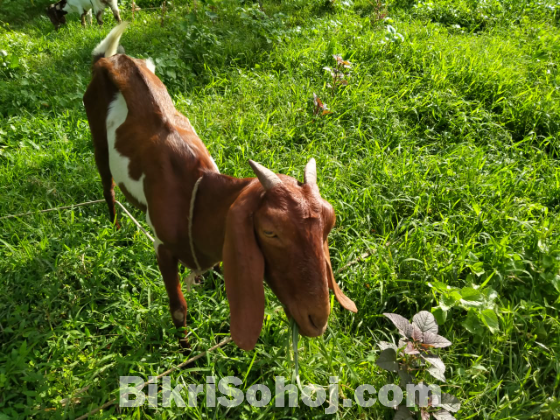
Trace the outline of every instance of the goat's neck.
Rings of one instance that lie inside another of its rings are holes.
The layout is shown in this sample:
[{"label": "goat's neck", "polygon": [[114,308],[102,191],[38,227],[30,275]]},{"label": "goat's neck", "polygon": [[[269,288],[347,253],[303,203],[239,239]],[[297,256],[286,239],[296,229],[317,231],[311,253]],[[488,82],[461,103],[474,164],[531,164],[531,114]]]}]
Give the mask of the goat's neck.
[{"label": "goat's neck", "polygon": [[230,208],[240,194],[255,178],[240,179],[207,171],[200,184],[195,200],[192,230],[197,257],[202,268],[208,268],[222,259],[222,251],[225,238],[226,218]]}]

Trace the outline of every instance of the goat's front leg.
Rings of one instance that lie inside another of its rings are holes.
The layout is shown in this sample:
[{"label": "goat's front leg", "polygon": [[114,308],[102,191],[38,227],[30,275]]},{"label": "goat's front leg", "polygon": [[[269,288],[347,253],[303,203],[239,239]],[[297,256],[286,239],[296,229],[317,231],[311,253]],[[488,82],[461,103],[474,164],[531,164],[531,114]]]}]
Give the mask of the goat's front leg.
[{"label": "goat's front leg", "polygon": [[102,26],[103,24],[102,16],[103,14],[103,10],[100,10],[95,12],[96,19],[98,23],[98,25]]},{"label": "goat's front leg", "polygon": [[81,15],[81,23],[84,28],[86,27],[86,16],[88,12],[86,11],[84,11]]},{"label": "goat's front leg", "polygon": [[84,8],[78,5],[76,6],[77,10],[77,11],[81,18],[81,23],[84,28],[85,28],[85,15],[87,12],[87,11],[83,9]]},{"label": "goat's front leg", "polygon": [[159,243],[156,238],[156,251],[158,264],[162,274],[169,300],[170,309],[174,325],[178,329],[184,329],[184,335],[179,339],[179,343],[184,350],[190,348],[186,335],[186,326],[187,304],[182,292],[178,272],[178,260],[163,244]]},{"label": "goat's front leg", "polygon": [[122,22],[118,8],[113,8],[111,5],[111,9],[114,17],[117,22],[120,23]]}]

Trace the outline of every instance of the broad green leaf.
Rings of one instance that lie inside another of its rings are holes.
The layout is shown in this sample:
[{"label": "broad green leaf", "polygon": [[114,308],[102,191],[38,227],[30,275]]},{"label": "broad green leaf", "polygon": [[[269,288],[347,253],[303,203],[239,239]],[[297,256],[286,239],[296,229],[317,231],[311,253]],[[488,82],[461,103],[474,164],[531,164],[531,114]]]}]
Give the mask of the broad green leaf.
[{"label": "broad green leaf", "polygon": [[376,362],[377,365],[383,369],[394,372],[398,371],[398,364],[396,360],[396,352],[391,348],[386,348],[388,349],[382,350]]},{"label": "broad green leaf", "polygon": [[460,294],[458,294],[459,299],[455,299],[452,295],[441,294],[439,301],[439,306],[445,311],[446,311],[452,308],[461,298]]},{"label": "broad green leaf", "polygon": [[495,312],[490,309],[486,309],[481,312],[480,317],[483,322],[493,334],[499,331],[499,322]]},{"label": "broad green leaf", "polygon": [[413,378],[407,371],[400,369],[398,371],[398,375],[400,379],[400,385],[403,389],[407,384],[413,383]]},{"label": "broad green leaf", "polygon": [[404,405],[400,405],[397,410],[393,419],[394,420],[413,420],[413,418],[412,414],[409,409],[405,406]]},{"label": "broad green leaf", "polygon": [[431,311],[435,318],[438,325],[443,325],[445,322],[447,318],[447,311],[442,309],[441,307],[432,307]]},{"label": "broad green leaf", "polygon": [[479,291],[473,288],[469,287],[464,287],[461,291],[462,300],[460,301],[462,306],[466,308],[475,307],[480,307],[484,306],[484,295]]},{"label": "broad green leaf", "polygon": [[470,333],[477,335],[481,335],[484,330],[484,324],[480,320],[475,310],[471,309],[468,313],[466,319],[462,324]]}]

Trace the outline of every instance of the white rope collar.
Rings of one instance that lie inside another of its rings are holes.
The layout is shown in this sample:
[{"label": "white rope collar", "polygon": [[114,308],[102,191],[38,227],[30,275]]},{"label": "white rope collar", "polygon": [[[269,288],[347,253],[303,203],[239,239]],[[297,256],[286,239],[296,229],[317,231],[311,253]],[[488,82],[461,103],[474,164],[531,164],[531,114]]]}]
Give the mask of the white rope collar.
[{"label": "white rope collar", "polygon": [[193,221],[194,209],[196,198],[197,193],[199,185],[203,177],[199,177],[193,188],[190,205],[189,216],[189,221],[188,230],[191,253],[197,270],[198,272],[202,271],[195,252],[194,245],[194,240],[192,230]]},{"label": "white rope collar", "polygon": [[189,214],[188,229],[190,248],[192,257],[195,264],[196,268],[186,279],[187,289],[190,293],[191,286],[195,284],[195,280],[198,275],[202,274],[202,270],[198,260],[196,254],[194,246],[194,240],[192,231],[194,210],[197,192],[202,178],[201,176],[196,182],[193,188],[190,204]]}]

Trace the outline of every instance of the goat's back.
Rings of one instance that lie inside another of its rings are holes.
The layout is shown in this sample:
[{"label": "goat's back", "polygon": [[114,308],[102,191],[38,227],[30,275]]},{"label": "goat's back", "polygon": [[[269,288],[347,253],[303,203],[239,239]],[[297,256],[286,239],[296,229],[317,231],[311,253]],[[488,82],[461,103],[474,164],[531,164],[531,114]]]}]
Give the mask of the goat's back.
[{"label": "goat's back", "polygon": [[107,147],[107,118],[110,105],[116,100],[119,93],[123,96],[127,109],[126,121],[116,129],[117,138],[115,145],[119,152],[131,159],[130,173],[134,176],[134,166],[139,166],[140,171],[148,166],[155,159],[163,153],[174,166],[186,167],[197,172],[201,170],[218,171],[206,148],[195,132],[188,119],[176,110],[165,86],[146,64],[146,60],[136,59],[123,54],[119,54],[97,60],[93,66],[92,80],[84,96],[84,102],[95,146],[100,147]]}]

